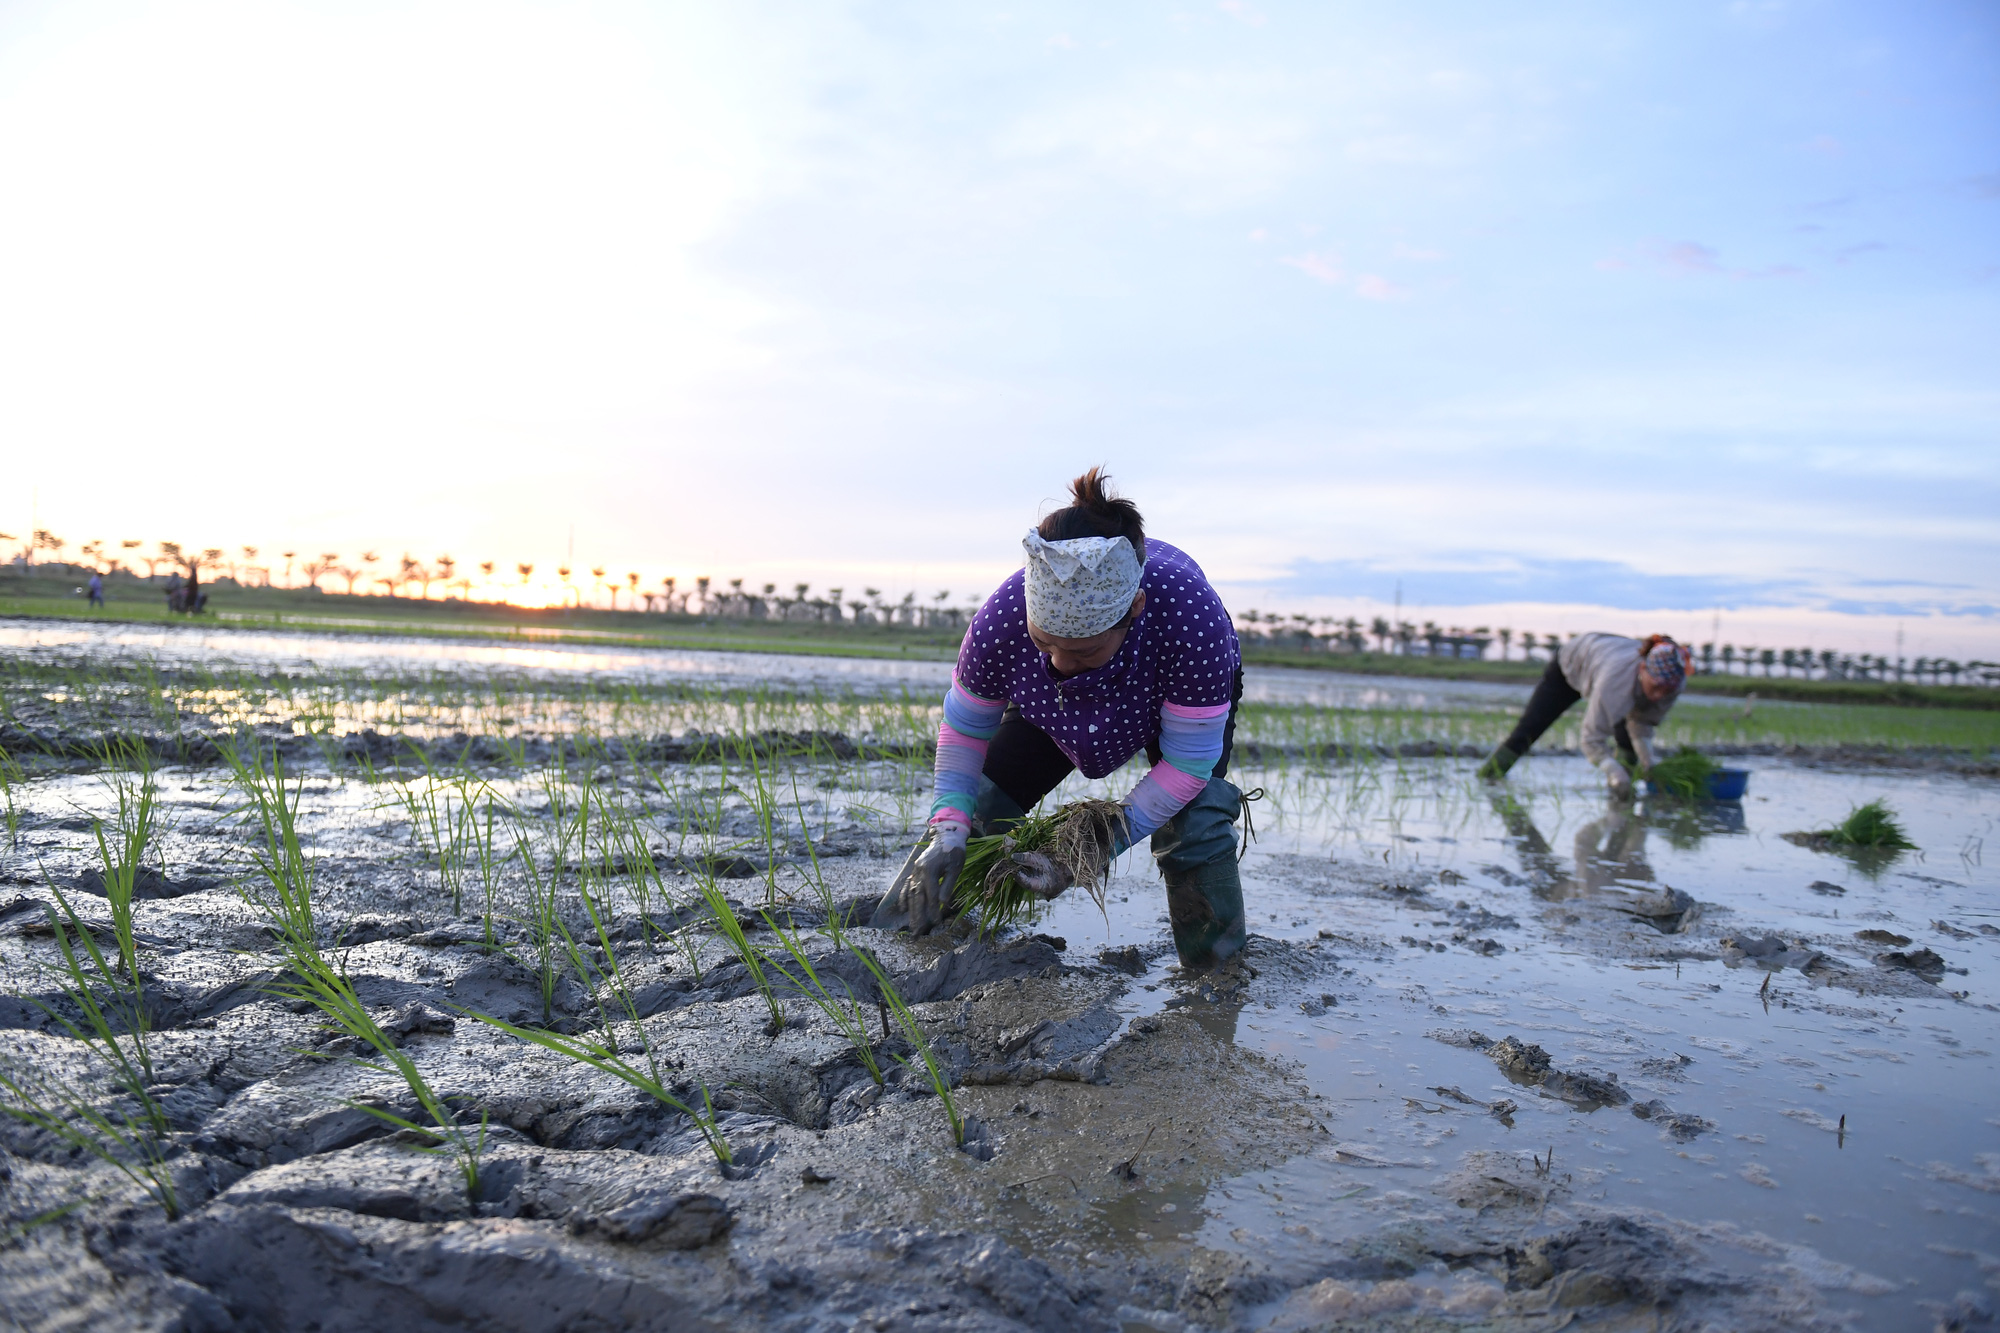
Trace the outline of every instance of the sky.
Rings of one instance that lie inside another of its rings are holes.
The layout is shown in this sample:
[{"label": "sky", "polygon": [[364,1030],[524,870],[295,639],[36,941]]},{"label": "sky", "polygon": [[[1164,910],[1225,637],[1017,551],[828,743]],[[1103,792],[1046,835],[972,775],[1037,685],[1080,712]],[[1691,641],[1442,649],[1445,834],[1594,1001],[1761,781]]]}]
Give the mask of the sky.
[{"label": "sky", "polygon": [[1194,554],[1234,608],[1425,618],[1560,632],[1597,627],[1839,647],[2000,657],[2000,13],[1988,0],[1605,4],[1102,3],[1080,5],[479,3],[48,3],[0,0],[0,531],[272,550],[402,553],[677,575],[982,595],[1019,562],[1019,537],[1085,465],[1105,464],[1159,537]]}]

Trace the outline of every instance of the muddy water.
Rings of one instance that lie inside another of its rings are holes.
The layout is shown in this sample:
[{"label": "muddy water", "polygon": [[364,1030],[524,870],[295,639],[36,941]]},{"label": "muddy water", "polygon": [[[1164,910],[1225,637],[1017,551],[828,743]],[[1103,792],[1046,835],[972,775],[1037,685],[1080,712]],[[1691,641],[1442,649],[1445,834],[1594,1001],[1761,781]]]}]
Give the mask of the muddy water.
[{"label": "muddy water", "polygon": [[[1175,1212],[1105,1219],[1126,1246],[1169,1232],[1265,1262],[1379,1231],[1477,1153],[1554,1156],[1548,1217],[1580,1205],[1672,1218],[1691,1226],[1749,1271],[1782,1270],[1826,1292],[1865,1329],[1918,1327],[1930,1302],[2000,1281],[2000,941],[2000,871],[1983,859],[2000,819],[2000,789],[1990,782],[1835,773],[1775,764],[1759,769],[1742,808],[1655,801],[1627,813],[1603,803],[1580,761],[1532,760],[1512,786],[1526,813],[1501,809],[1454,763],[1363,781],[1350,774],[1248,773],[1237,780],[1269,790],[1245,869],[1253,929],[1278,940],[1318,941],[1341,957],[1337,982],[1214,1017],[1235,1043],[1293,1061],[1329,1106],[1330,1147],[1175,1200]],[[1864,799],[1887,795],[1924,851],[1870,871],[1781,841],[1782,832],[1823,825]],[[1540,1045],[1558,1068],[1616,1077],[1631,1103],[1585,1110],[1509,1079],[1487,1054],[1426,1035],[1457,1029]],[[1042,927],[1079,945],[1133,940],[1164,930],[1163,899],[1149,872],[1128,871],[1110,893],[1110,927],[1087,902],[1063,901]],[[1895,944],[1856,938],[1880,930],[1936,952],[1947,966],[1936,986],[1874,963]],[[1759,962],[1721,943],[1771,935],[1825,954],[1848,984],[1801,976],[1802,950]],[[1682,1140],[1630,1108],[1654,1100],[1714,1125]],[[1700,905],[1689,921],[1636,917],[1672,888]],[[1131,998],[1136,1009],[1168,1000],[1163,963]],[[1516,1102],[1511,1126],[1437,1088],[1481,1102]]]}]

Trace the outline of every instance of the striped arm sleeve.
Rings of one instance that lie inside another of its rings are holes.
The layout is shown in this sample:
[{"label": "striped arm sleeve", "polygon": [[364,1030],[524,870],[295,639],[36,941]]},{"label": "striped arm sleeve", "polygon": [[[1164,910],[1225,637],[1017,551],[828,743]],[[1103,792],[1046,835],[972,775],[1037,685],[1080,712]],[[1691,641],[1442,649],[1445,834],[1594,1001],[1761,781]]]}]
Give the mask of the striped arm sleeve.
[{"label": "striped arm sleeve", "polygon": [[980,776],[990,740],[997,733],[1005,707],[1005,700],[986,700],[967,691],[954,674],[953,683],[945,696],[937,743],[935,771],[935,796],[929,822],[951,821],[970,826]]},{"label": "striped arm sleeve", "polygon": [[1230,705],[1186,706],[1168,702],[1162,706],[1160,746],[1162,757],[1126,798],[1129,813],[1129,847],[1170,820],[1204,789],[1221,756]]}]

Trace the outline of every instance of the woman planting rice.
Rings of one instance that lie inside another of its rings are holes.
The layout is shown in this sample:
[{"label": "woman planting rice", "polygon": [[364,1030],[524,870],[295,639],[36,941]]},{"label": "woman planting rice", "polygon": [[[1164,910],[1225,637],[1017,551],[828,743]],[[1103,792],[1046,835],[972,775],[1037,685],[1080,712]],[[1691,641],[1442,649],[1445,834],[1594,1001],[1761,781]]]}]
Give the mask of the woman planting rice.
[{"label": "woman planting rice", "polygon": [[1659,634],[1640,640],[1604,633],[1587,633],[1571,639],[1551,661],[1514,730],[1481,767],[1480,778],[1500,779],[1553,723],[1579,699],[1587,699],[1580,744],[1587,759],[1605,774],[1612,794],[1622,799],[1632,796],[1632,770],[1643,776],[1653,767],[1652,736],[1683,688],[1692,657],[1686,648]]},{"label": "woman planting rice", "polygon": [[1105,777],[1144,750],[1152,767],[1110,815],[1082,807],[1059,856],[1017,855],[1014,876],[1047,898],[1077,883],[1095,886],[1111,860],[1146,836],[1165,880],[1173,938],[1184,966],[1218,963],[1242,948],[1246,928],[1233,827],[1243,796],[1225,779],[1241,685],[1239,647],[1228,614],[1198,566],[1183,551],[1146,537],[1136,505],[1111,495],[1098,468],[1074,480],[1071,505],[1050,514],[1024,538],[1025,564],[989,598],[968,627],[945,702],[936,763],[936,795],[927,832],[886,898],[878,925],[903,915],[918,935],[936,926],[950,905],[970,840],[1011,830],[1075,768],[1092,778]]}]

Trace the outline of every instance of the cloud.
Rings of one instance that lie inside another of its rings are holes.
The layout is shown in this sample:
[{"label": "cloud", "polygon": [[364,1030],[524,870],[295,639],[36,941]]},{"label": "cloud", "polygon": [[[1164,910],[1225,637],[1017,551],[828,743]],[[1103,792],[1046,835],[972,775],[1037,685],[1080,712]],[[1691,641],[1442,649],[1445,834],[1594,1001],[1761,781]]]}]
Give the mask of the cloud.
[{"label": "cloud", "polygon": [[1691,273],[1722,273],[1719,253],[1711,247],[1690,240],[1661,245],[1656,252],[1658,262],[1668,268]]},{"label": "cloud", "polygon": [[1240,22],[1253,27],[1263,27],[1267,20],[1264,14],[1254,9],[1242,0],[1220,0],[1217,6],[1219,10]]},{"label": "cloud", "polygon": [[1993,611],[1970,585],[1903,580],[1872,580],[1867,586],[1855,580],[1828,581],[1798,575],[1762,578],[1649,572],[1622,562],[1585,559],[1541,559],[1494,552],[1467,551],[1437,554],[1407,565],[1378,559],[1295,560],[1284,575],[1268,585],[1273,593],[1297,597],[1365,597],[1387,602],[1399,583],[1404,604],[1432,607],[1522,603],[1589,605],[1631,610],[1668,611],[1740,610],[1748,608],[1806,608],[1862,615],[1990,615]]},{"label": "cloud", "polygon": [[1886,251],[1890,248],[1887,244],[1877,241],[1869,241],[1845,247],[1835,252],[1835,261],[1844,264],[1864,254]]},{"label": "cloud", "polygon": [[1382,276],[1374,274],[1359,275],[1354,284],[1356,293],[1361,298],[1374,301],[1392,301],[1405,299],[1410,295],[1409,291]]},{"label": "cloud", "polygon": [[1720,250],[1698,241],[1684,240],[1674,242],[1656,241],[1623,253],[1595,261],[1594,267],[1604,271],[1634,270],[1652,268],[1695,277],[1765,278],[1799,276],[1806,272],[1802,267],[1788,263],[1770,264],[1755,268],[1733,267],[1724,264]]},{"label": "cloud", "polygon": [[1303,255],[1282,257],[1279,262],[1296,268],[1319,281],[1332,285],[1342,285],[1346,280],[1340,258],[1331,252],[1309,252]]}]

